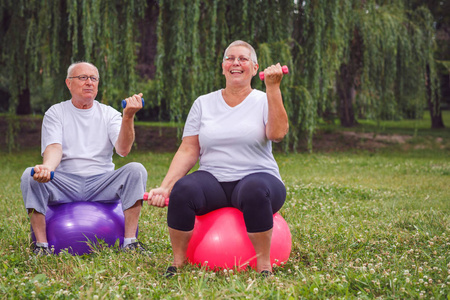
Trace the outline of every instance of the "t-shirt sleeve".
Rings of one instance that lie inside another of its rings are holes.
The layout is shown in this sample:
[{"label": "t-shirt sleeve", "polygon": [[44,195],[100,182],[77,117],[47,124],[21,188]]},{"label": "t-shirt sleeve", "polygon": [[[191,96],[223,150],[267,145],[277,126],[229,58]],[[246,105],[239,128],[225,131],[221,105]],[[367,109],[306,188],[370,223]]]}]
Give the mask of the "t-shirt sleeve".
[{"label": "t-shirt sleeve", "polygon": [[62,126],[61,117],[63,116],[58,116],[58,110],[56,106],[52,106],[47,111],[44,116],[42,125],[41,134],[41,154],[42,156],[48,145],[55,144],[62,144],[63,133]]},{"label": "t-shirt sleeve", "polygon": [[197,99],[192,106],[188,115],[185,125],[183,133],[183,138],[187,136],[194,136],[199,134],[200,127],[201,123],[201,110],[200,103],[199,99]]},{"label": "t-shirt sleeve", "polygon": [[263,100],[264,102],[263,113],[263,117],[264,125],[267,125],[268,119],[268,101],[267,96],[264,92]]},{"label": "t-shirt sleeve", "polygon": [[108,126],[107,124],[109,139],[114,147],[116,143],[120,132],[122,122],[122,118],[121,113],[114,109],[114,108],[107,106],[105,106],[107,110],[108,122]]}]

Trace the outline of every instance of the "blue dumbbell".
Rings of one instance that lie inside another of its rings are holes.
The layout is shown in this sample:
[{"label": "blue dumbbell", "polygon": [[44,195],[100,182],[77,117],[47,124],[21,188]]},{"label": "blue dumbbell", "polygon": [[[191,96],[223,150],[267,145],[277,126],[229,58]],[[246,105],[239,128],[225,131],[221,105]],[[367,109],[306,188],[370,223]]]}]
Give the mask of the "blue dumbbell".
[{"label": "blue dumbbell", "polygon": [[[125,108],[126,108],[127,103],[126,100],[122,100],[122,107]],[[144,107],[145,101],[144,103],[144,98],[142,98],[142,107]]]},{"label": "blue dumbbell", "polygon": [[[31,175],[32,177],[35,173],[34,168],[32,168],[31,171]],[[54,171],[51,171],[51,181],[54,177]]]}]

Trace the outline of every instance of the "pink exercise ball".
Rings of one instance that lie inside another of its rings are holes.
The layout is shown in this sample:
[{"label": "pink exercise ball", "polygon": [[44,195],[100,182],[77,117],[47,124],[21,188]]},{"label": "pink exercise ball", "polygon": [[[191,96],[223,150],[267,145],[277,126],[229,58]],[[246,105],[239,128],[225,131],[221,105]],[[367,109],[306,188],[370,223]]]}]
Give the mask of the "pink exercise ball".
[{"label": "pink exercise ball", "polygon": [[[229,207],[216,210],[204,215],[196,217],[195,225],[192,237],[189,243],[187,251],[187,257],[190,263],[195,264],[199,264],[210,269],[235,269],[239,271],[246,269],[249,264],[251,268],[256,268],[256,254],[252,244],[247,234],[242,212],[235,208]],[[273,216],[273,229],[271,245],[271,264],[280,265],[288,260],[291,251],[292,241],[291,234],[287,223],[280,214],[276,213]]]},{"label": "pink exercise ball", "polygon": [[[124,229],[124,216],[120,200],[112,203],[88,202],[74,202],[48,206],[46,217],[46,230],[49,247],[53,248],[56,255],[65,248],[73,255],[82,255],[92,252],[91,244],[97,244],[97,240],[103,240],[108,246],[114,246],[118,240],[119,245],[123,245]],[[32,238],[35,242],[35,237],[32,230]]]}]

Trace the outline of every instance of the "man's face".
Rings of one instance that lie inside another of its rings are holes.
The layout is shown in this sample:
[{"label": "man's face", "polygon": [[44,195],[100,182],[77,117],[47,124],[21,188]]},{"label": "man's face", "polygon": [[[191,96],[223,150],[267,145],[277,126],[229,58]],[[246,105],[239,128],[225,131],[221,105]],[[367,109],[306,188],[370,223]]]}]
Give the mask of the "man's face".
[{"label": "man's face", "polygon": [[88,76],[87,80],[83,81],[78,78],[66,78],[66,84],[71,93],[72,97],[75,101],[93,101],[98,93],[98,87],[99,81],[92,81],[89,77],[92,76],[99,78],[99,75],[97,69],[89,64],[84,63],[80,63],[75,66],[70,77],[74,77],[82,75]]}]

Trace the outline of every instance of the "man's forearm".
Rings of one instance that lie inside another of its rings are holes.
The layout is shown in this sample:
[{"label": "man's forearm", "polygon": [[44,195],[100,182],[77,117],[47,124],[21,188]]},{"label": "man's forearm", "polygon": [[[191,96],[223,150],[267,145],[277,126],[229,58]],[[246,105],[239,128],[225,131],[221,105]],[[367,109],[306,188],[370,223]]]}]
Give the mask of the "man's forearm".
[{"label": "man's forearm", "polygon": [[43,165],[47,166],[53,172],[60,163],[62,158],[62,145],[60,144],[50,144],[45,150],[43,156]]},{"label": "man's forearm", "polygon": [[116,151],[119,155],[123,156],[127,156],[131,150],[133,144],[135,139],[134,122],[134,118],[129,118],[125,117],[122,119],[122,123],[118,139],[115,146]]}]

